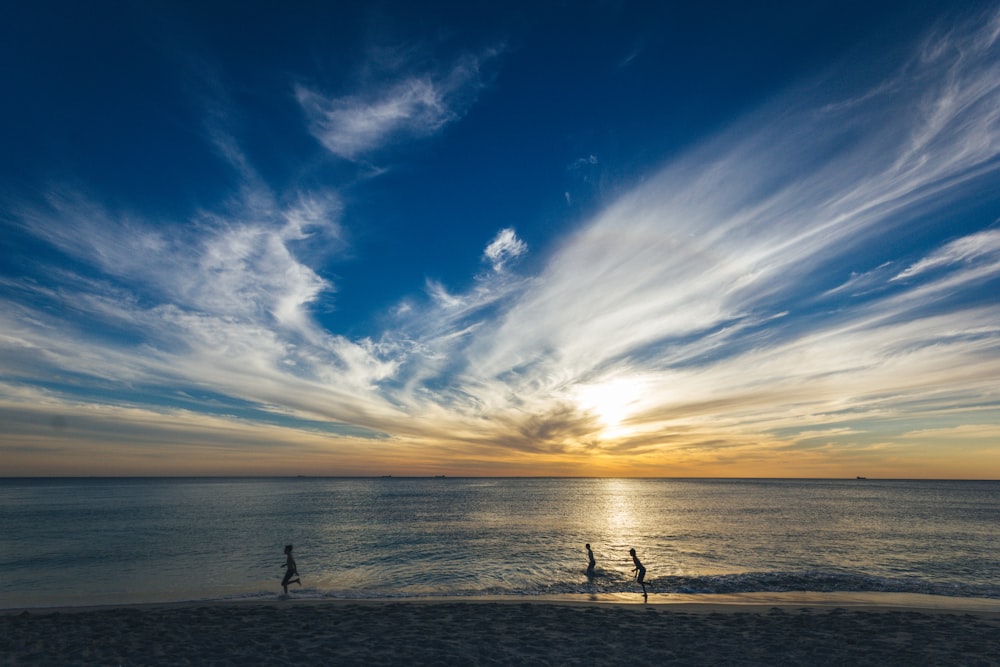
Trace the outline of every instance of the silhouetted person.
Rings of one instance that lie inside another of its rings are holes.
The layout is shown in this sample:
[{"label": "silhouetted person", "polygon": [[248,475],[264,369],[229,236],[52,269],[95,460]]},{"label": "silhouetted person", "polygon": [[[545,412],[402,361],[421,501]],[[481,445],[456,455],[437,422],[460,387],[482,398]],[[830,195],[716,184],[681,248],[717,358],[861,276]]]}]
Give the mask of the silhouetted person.
[{"label": "silhouetted person", "polygon": [[586,572],[588,576],[593,576],[596,563],[594,555],[592,551],[589,543],[585,545],[587,552],[589,563]]},{"label": "silhouetted person", "polygon": [[634,565],[633,572],[636,572],[636,579],[641,585],[643,590],[644,598],[648,597],[647,596],[644,580],[646,569],[637,557],[635,549],[631,548],[629,552],[632,558]]},{"label": "silhouetted person", "polygon": [[[301,587],[301,582],[298,577],[297,566],[292,554],[293,545],[289,544],[285,546],[284,551],[286,555],[286,572],[282,582],[284,593],[286,596],[288,593],[288,583],[298,583]],[[297,578],[292,579],[293,576]]]}]

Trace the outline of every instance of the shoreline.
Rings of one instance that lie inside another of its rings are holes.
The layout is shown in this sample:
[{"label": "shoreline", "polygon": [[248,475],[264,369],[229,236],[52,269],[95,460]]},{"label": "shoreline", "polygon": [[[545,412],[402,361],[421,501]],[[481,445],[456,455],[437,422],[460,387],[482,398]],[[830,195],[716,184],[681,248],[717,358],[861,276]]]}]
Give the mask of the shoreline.
[{"label": "shoreline", "polygon": [[486,665],[587,663],[592,665],[839,664],[877,665],[914,664],[1000,664],[1000,600],[985,600],[986,604],[948,604],[893,594],[801,594],[735,595],[707,603],[702,596],[674,596],[644,604],[611,599],[589,600],[587,596],[461,598],[236,600],[17,610],[0,612],[0,651],[5,664],[242,665],[343,664],[347,665],[446,664]]},{"label": "shoreline", "polygon": [[26,613],[35,615],[80,613],[132,609],[141,611],[215,607],[318,605],[461,604],[530,604],[568,606],[666,607],[680,611],[758,611],[763,608],[859,609],[869,611],[916,611],[930,613],[1000,614],[1000,599],[959,597],[914,593],[876,592],[826,592],[794,591],[790,592],[756,592],[721,594],[650,594],[646,601],[637,593],[454,596],[446,595],[356,598],[319,597],[306,595],[263,597],[115,603],[84,605],[22,606],[0,608],[0,617]]}]

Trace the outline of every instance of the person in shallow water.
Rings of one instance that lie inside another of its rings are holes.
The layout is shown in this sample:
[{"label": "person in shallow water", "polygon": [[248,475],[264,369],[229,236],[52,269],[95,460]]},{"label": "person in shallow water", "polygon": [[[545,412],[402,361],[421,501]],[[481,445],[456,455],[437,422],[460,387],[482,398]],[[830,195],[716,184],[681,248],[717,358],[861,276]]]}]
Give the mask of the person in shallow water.
[{"label": "person in shallow water", "polygon": [[644,598],[646,598],[647,594],[644,581],[646,570],[638,558],[635,549],[631,548],[629,552],[632,558],[634,565],[633,572],[636,572],[636,579],[642,586]]},{"label": "person in shallow water", "polygon": [[587,552],[589,563],[586,572],[588,576],[593,576],[596,563],[594,555],[592,551],[589,543],[585,545]]},{"label": "person in shallow water", "polygon": [[[282,587],[286,596],[288,593],[288,583],[298,583],[301,587],[301,582],[298,576],[297,566],[292,554],[293,545],[289,544],[285,546],[284,552],[286,555],[286,563],[285,561],[286,572],[282,582]],[[294,575],[295,579],[291,579]]]}]

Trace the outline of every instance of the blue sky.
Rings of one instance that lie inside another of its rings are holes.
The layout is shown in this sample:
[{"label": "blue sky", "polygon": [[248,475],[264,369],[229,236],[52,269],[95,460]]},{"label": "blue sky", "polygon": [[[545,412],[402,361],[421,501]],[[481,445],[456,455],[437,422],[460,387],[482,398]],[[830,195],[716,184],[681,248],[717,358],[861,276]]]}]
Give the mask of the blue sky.
[{"label": "blue sky", "polygon": [[527,3],[19,3],[0,32],[6,104],[0,109],[0,302],[0,474],[275,474],[1000,477],[1000,5],[985,2],[639,3],[609,2]]}]

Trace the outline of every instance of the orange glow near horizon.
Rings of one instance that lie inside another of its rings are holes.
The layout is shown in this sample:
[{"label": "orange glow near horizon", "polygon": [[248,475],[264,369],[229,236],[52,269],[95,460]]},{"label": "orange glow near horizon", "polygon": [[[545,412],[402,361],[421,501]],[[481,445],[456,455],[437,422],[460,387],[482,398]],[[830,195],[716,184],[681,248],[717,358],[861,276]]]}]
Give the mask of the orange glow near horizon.
[{"label": "orange glow near horizon", "polygon": [[764,478],[851,478],[855,477],[909,479],[1000,479],[1000,455],[993,444],[982,439],[964,447],[929,441],[916,454],[911,448],[905,457],[885,454],[892,447],[860,448],[849,455],[831,446],[796,451],[774,443],[758,447],[739,447],[727,457],[710,448],[675,442],[662,449],[650,444],[642,454],[615,454],[619,442],[601,440],[606,450],[570,453],[509,453],[498,450],[455,456],[453,447],[439,449],[422,443],[419,447],[398,442],[353,441],[334,445],[325,436],[301,437],[278,442],[269,439],[270,447],[257,449],[237,441],[224,444],[163,442],[143,448],[129,444],[78,440],[68,436],[40,441],[20,440],[20,447],[4,447],[4,476],[377,476],[435,476],[532,477],[537,476],[622,478],[641,477]]}]

